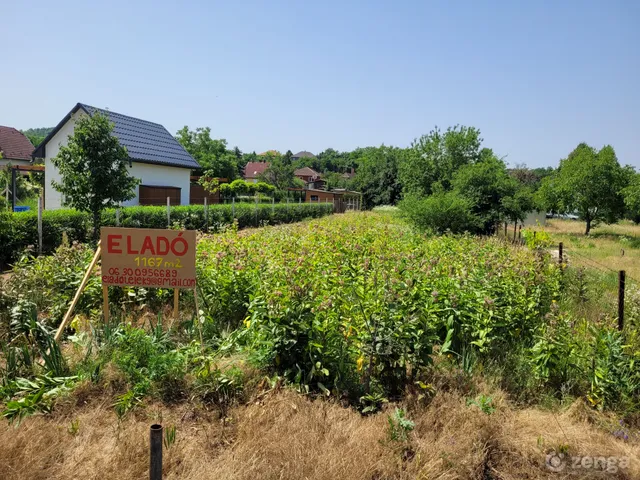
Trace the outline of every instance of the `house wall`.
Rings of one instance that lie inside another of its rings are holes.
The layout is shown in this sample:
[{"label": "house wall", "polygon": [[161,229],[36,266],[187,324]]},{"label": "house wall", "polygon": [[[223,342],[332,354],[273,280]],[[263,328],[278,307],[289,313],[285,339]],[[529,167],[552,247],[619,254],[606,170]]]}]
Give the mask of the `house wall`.
[{"label": "house wall", "polygon": [[31,162],[27,160],[17,159],[11,159],[4,158],[0,159],[0,168],[6,167],[9,163],[10,164],[14,166],[18,165],[25,166],[31,165]]},{"label": "house wall", "polygon": [[306,190],[306,195],[305,202],[310,203],[332,203],[334,200],[334,195],[332,192],[312,190]]},{"label": "house wall", "polygon": [[546,212],[530,212],[526,217],[523,223],[525,227],[531,226],[535,226],[539,225],[542,226],[546,225]]},{"label": "house wall", "polygon": [[67,144],[68,137],[73,134],[74,129],[77,119],[87,114],[80,110],[74,114],[62,127],[45,145],[45,193],[44,191],[45,204],[44,208],[48,210],[58,209],[62,208],[62,194],[53,188],[52,181],[60,182],[61,178],[58,170],[50,160],[59,154],[60,146]]},{"label": "house wall", "polygon": [[[141,180],[142,185],[161,186],[181,187],[181,205],[188,205],[190,192],[190,169],[134,162],[129,171],[130,175]],[[45,209],[50,210],[63,208],[61,193],[54,189],[51,183],[53,180],[60,182],[60,174],[51,161],[59,152],[61,145],[66,145],[69,136],[73,134],[76,121],[81,115],[87,115],[79,109],[46,145],[45,156]],[[136,187],[136,196],[131,201],[123,202],[124,206],[139,205],[139,191]]]},{"label": "house wall", "polygon": [[[141,185],[158,186],[168,186],[181,188],[180,201],[180,205],[189,205],[190,197],[190,178],[191,170],[187,168],[181,168],[133,162],[133,166],[129,170],[130,175],[141,180]],[[139,205],[139,199],[138,190],[136,190],[136,197],[129,201],[123,203],[124,206],[128,206]]]}]

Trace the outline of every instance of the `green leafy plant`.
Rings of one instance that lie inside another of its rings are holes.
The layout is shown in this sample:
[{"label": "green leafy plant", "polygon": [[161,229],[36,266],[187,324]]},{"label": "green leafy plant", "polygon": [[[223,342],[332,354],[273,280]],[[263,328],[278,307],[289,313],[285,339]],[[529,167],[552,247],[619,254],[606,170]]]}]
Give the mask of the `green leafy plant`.
[{"label": "green leafy plant", "polygon": [[493,404],[493,399],[489,396],[483,394],[473,399],[467,399],[467,406],[471,406],[471,405],[475,406],[481,410],[484,414],[490,415],[495,412],[495,408]]},{"label": "green leafy plant", "polygon": [[176,427],[177,426],[174,425],[167,427],[164,428],[164,437],[163,442],[166,449],[168,449],[174,445],[176,440]]},{"label": "green leafy plant", "polygon": [[402,442],[407,442],[409,433],[415,428],[415,423],[406,417],[406,412],[402,409],[396,408],[394,412],[393,416],[389,415],[387,416],[388,424],[388,430],[387,428],[388,437],[391,441]]}]

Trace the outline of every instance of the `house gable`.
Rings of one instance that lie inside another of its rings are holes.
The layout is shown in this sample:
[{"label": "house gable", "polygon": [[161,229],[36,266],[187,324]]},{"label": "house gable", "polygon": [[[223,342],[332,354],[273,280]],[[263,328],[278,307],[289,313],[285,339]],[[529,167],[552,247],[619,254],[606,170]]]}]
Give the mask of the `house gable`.
[{"label": "house gable", "polygon": [[[54,143],[58,133],[71,119],[76,118],[79,112],[90,115],[98,113],[105,115],[114,125],[113,135],[117,137],[121,145],[125,146],[132,161],[143,163],[155,164],[183,168],[196,169],[200,167],[198,163],[184,148],[162,125],[94,107],[84,104],[78,103],[59,123],[33,152],[33,158],[50,158],[54,156],[48,150]],[[66,143],[67,135],[63,139]]]}]

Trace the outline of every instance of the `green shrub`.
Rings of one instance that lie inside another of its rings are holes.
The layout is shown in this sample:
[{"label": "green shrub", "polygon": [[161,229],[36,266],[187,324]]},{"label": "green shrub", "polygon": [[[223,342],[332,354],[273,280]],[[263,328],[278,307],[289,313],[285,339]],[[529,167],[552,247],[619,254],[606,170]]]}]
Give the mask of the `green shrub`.
[{"label": "green shrub", "polygon": [[[203,205],[195,205],[171,207],[170,217],[171,227],[199,230],[219,231],[224,226],[237,221],[239,228],[254,227],[299,221],[309,218],[316,218],[333,212],[333,204],[290,203],[266,204],[256,204],[238,203],[233,207],[229,204],[217,204],[208,206],[208,219]],[[30,247],[34,250],[38,244],[37,212],[29,211],[17,213],[0,213],[0,268],[16,261],[24,250]],[[72,242],[86,243],[90,237],[90,219],[88,214],[72,210],[44,210],[43,215],[43,253],[51,253],[62,243],[63,233]],[[120,227],[167,229],[167,207],[155,206],[136,206],[120,208]],[[116,209],[108,209],[102,212],[101,222],[103,226],[116,226]]]},{"label": "green shrub", "polygon": [[403,215],[414,225],[421,230],[438,234],[451,233],[478,232],[481,226],[479,218],[472,213],[473,203],[464,196],[452,191],[437,193],[425,198],[410,196],[400,202],[399,207]]}]

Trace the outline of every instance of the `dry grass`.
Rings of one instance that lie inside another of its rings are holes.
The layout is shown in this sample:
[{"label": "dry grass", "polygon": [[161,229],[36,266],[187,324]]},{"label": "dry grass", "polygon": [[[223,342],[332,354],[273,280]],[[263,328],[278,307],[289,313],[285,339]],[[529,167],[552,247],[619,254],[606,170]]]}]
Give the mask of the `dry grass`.
[{"label": "dry grass", "polygon": [[[458,479],[589,478],[590,471],[569,469],[561,475],[549,472],[545,466],[545,450],[567,443],[571,455],[630,456],[632,465],[626,471],[608,474],[607,478],[640,478],[640,443],[638,439],[622,442],[594,424],[609,421],[578,403],[564,413],[557,414],[531,409],[516,411],[510,409],[500,392],[491,393],[497,409],[491,416],[466,405],[465,398],[454,392],[440,391],[429,405],[408,407],[408,415],[417,424],[407,443],[388,440],[386,413],[365,417],[330,401],[312,401],[291,391],[281,391],[231,411],[232,422],[223,430],[217,414],[185,405],[173,408],[150,406],[119,424],[109,404],[92,404],[68,409],[53,416],[28,418],[17,430],[3,423],[0,429],[0,479],[61,479],[148,478],[148,426],[157,421],[177,427],[177,442],[164,453],[165,479],[222,479],[229,480],[336,479],[351,480]],[[78,433],[69,432],[72,421],[77,421]]]},{"label": "dry grass", "polygon": [[612,283],[615,283],[616,272],[625,269],[630,280],[636,279],[640,280],[640,231],[640,227],[630,222],[623,222],[613,225],[604,225],[594,228],[589,236],[584,236],[584,222],[554,219],[549,221],[544,230],[551,235],[554,243],[563,242],[566,254],[570,264],[586,266],[606,272],[611,276]]}]

